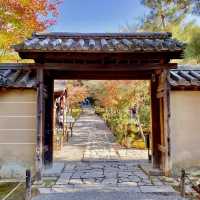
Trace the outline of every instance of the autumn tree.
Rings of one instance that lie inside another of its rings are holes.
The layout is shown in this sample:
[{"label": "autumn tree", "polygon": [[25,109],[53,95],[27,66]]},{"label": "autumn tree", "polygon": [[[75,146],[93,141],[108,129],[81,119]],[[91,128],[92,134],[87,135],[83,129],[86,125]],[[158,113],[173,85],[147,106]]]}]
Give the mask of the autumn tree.
[{"label": "autumn tree", "polygon": [[[90,94],[95,100],[96,109],[97,113],[101,114],[113,131],[116,135],[117,138],[120,143],[124,140],[124,136],[126,133],[127,126],[130,122],[133,126],[133,132],[138,132],[137,128],[131,121],[130,110],[136,103],[138,110],[138,116],[142,125],[142,127],[146,132],[150,132],[150,104],[149,85],[149,81],[115,80],[108,80],[104,81],[89,81],[84,84],[89,88]],[[131,135],[134,136],[134,134]]]},{"label": "autumn tree", "polygon": [[7,53],[11,50],[11,45],[16,43],[30,36],[34,32],[43,31],[56,22],[56,17],[58,14],[58,6],[61,1],[59,0],[0,0],[0,51],[1,49],[0,56],[0,60]]},{"label": "autumn tree", "polygon": [[83,85],[78,82],[79,81],[74,80],[72,81],[68,81],[66,88],[67,94],[67,106],[69,110],[69,112],[72,112],[72,109],[75,108],[80,107],[80,103],[85,100],[85,99],[88,95],[88,89]]}]

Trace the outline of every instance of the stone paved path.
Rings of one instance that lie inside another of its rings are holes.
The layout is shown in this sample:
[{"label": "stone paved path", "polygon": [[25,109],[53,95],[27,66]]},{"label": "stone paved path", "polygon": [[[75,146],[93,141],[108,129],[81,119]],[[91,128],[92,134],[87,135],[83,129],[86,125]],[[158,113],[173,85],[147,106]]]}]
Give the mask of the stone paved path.
[{"label": "stone paved path", "polygon": [[151,179],[138,167],[138,164],[147,162],[147,152],[144,150],[128,149],[124,149],[114,142],[114,137],[103,121],[99,117],[95,115],[93,111],[89,109],[83,113],[75,126],[73,136],[70,140],[68,145],[65,146],[62,152],[56,155],[56,159],[65,162],[65,166],[64,169],[54,185],[49,188],[40,188],[41,195],[35,198],[35,200],[46,199],[61,199],[71,200],[82,199],[92,200],[95,199],[111,199],[161,199],[181,199],[173,189],[171,186],[166,185],[157,178]]}]

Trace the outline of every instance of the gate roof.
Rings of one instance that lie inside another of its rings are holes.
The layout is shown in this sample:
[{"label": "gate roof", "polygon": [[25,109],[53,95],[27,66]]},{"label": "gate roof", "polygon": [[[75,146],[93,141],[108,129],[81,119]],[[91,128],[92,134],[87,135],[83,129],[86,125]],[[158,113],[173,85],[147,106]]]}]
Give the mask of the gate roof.
[{"label": "gate roof", "polygon": [[20,44],[14,46],[15,50],[19,52],[76,52],[99,53],[132,53],[161,52],[182,52],[184,44],[172,38],[171,33],[165,32],[166,33],[152,32],[120,33],[59,33],[34,33],[31,38],[26,40]]}]

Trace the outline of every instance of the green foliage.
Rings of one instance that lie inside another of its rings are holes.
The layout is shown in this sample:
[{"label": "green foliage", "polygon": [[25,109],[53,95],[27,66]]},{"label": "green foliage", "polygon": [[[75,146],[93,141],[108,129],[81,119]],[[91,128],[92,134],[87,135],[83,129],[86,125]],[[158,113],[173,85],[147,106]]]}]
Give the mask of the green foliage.
[{"label": "green foliage", "polygon": [[195,15],[200,16],[200,0],[141,0],[141,3],[145,6],[150,10],[148,14],[140,21],[140,25],[138,26],[138,30],[143,31],[156,31],[158,32],[163,31],[168,32],[172,32],[173,37],[185,43],[190,43],[186,49],[185,54],[185,58],[184,62],[194,62],[190,59],[194,59],[199,63],[199,57],[198,44],[196,44],[199,40],[198,36],[200,31],[200,27],[196,23],[194,20],[188,22],[188,15]]},{"label": "green foliage", "polygon": [[75,120],[78,119],[82,111],[81,108],[78,107],[73,109],[72,110],[71,114],[72,116]]},{"label": "green foliage", "polygon": [[200,31],[195,33],[194,33],[192,38],[188,45],[187,46],[185,50],[185,57],[192,59],[198,60],[197,61],[197,63],[200,63]]},{"label": "green foliage", "polygon": [[179,23],[184,19],[185,19],[188,14],[194,14],[199,15],[200,13],[200,2],[199,0],[141,0],[141,3],[145,6],[150,9],[150,13],[145,17],[143,22],[144,28],[150,29],[150,26],[152,30],[155,31],[158,29],[164,29],[168,24],[175,23]]},{"label": "green foliage", "polygon": [[164,29],[168,24],[180,21],[181,20],[185,17],[185,14],[189,11],[190,7],[189,3],[187,1],[177,0],[142,0],[141,3],[150,9],[150,13],[144,18],[143,24],[143,28],[146,29],[152,29],[152,31],[155,31]]}]

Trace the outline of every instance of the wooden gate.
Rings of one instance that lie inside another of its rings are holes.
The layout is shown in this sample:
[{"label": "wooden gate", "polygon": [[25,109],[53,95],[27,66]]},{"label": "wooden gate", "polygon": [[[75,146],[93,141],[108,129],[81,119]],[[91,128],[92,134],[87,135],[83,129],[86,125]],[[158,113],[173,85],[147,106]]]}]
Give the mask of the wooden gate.
[{"label": "wooden gate", "polygon": [[[32,64],[28,63],[20,67],[37,70],[39,84],[38,91],[38,106],[37,129],[37,155],[38,161],[36,165],[38,172],[40,171],[39,163],[42,159],[40,155],[44,155],[46,163],[52,163],[52,117],[52,101],[46,100],[43,108],[43,89],[47,88],[47,94],[52,100],[52,79],[69,79],[116,80],[151,80],[152,116],[152,139],[153,161],[154,167],[159,167],[167,174],[170,170],[169,155],[170,157],[169,138],[169,89],[167,81],[168,70],[172,68],[176,68],[177,63],[170,63],[170,59],[177,59],[181,58],[183,51],[183,46],[179,41],[172,39],[171,33],[150,33],[111,33],[113,34],[102,33],[35,33],[30,39],[14,47],[22,59],[34,59],[35,63]],[[51,80],[45,77],[39,76],[43,73],[52,78]],[[45,125],[43,122],[45,115]],[[44,147],[41,146],[42,140]],[[46,115],[44,114],[46,109]]]}]

